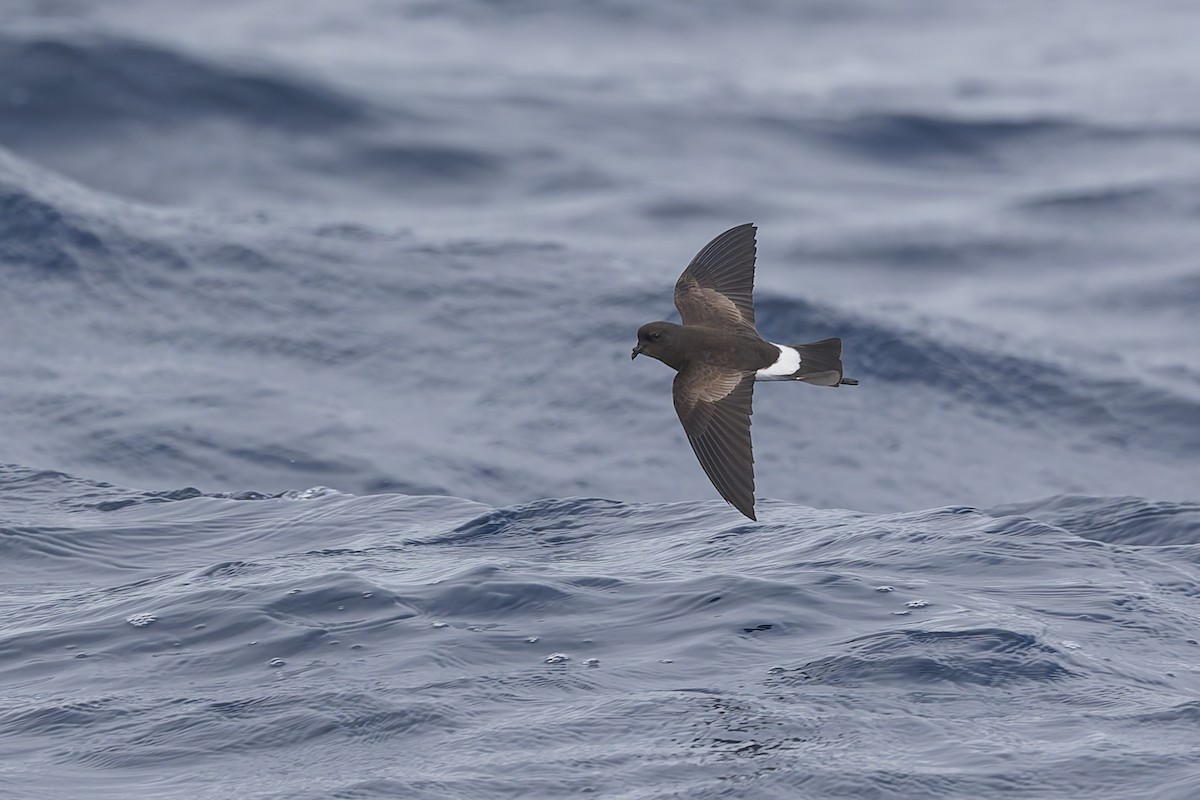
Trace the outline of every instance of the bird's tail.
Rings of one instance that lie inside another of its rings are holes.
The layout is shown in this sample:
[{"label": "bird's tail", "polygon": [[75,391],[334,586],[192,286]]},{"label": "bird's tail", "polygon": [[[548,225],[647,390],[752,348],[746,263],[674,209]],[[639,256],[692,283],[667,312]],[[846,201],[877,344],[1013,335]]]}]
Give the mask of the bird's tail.
[{"label": "bird's tail", "polygon": [[791,345],[800,355],[801,363],[794,379],[821,386],[858,385],[858,380],[844,377],[841,359],[842,342],[840,338],[835,337],[812,343]]}]

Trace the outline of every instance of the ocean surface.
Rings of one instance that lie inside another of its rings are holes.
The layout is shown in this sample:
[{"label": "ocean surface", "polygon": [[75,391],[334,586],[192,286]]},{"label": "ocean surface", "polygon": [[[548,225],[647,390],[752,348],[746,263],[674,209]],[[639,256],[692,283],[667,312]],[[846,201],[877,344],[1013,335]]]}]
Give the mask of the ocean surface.
[{"label": "ocean surface", "polygon": [[[981,0],[507,1],[5,0],[0,15],[0,798],[347,798],[1167,798],[1200,798],[1200,55],[1195,4],[1178,0]],[[721,501],[697,464],[672,410],[669,368],[628,356],[642,322],[673,317],[671,287],[693,254],[717,233],[742,222],[758,223],[758,328],[769,340],[795,343],[841,335],[851,387],[759,384],[753,417],[760,523],[751,523]]]}]

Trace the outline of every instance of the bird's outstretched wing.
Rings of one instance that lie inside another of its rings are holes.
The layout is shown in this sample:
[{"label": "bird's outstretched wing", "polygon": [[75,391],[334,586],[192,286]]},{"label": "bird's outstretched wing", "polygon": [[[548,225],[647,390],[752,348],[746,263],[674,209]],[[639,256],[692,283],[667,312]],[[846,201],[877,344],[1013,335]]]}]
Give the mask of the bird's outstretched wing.
[{"label": "bird's outstretched wing", "polygon": [[753,456],[750,432],[754,373],[723,369],[708,365],[687,365],[677,374],[673,386],[675,408],[693,449],[702,467],[722,497],[744,515],[755,521]]},{"label": "bird's outstretched wing", "polygon": [[699,325],[757,335],[752,297],[756,254],[755,225],[747,223],[731,229],[717,236],[698,253],[677,281],[675,288],[675,303],[685,325]]}]

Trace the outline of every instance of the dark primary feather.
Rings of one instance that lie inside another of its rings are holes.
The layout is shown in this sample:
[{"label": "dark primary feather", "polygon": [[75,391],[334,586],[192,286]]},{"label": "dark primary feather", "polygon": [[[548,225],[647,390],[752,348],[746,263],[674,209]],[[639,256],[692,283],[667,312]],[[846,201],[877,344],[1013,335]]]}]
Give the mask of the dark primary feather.
[{"label": "dark primary feather", "polygon": [[757,335],[752,297],[756,250],[754,225],[748,223],[729,230],[716,237],[698,253],[678,280],[675,289],[675,304],[681,315],[684,325],[701,325]]},{"label": "dark primary feather", "polygon": [[704,364],[690,364],[678,373],[673,384],[673,396],[677,413],[700,464],[723,498],[750,519],[755,520],[753,456],[750,432],[754,373],[722,369]]}]

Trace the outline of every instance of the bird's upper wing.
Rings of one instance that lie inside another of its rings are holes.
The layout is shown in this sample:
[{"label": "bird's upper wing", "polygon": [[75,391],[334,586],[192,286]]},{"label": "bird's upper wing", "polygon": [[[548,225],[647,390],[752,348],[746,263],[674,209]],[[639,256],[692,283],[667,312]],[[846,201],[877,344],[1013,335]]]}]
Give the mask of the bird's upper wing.
[{"label": "bird's upper wing", "polygon": [[693,449],[702,467],[723,498],[750,519],[755,520],[753,456],[750,432],[754,373],[720,368],[700,364],[686,366],[677,374],[673,386],[675,408]]},{"label": "bird's upper wing", "polygon": [[678,280],[675,287],[675,303],[685,325],[699,325],[757,335],[752,297],[756,250],[755,225],[747,223],[728,230],[714,239],[697,254]]}]

